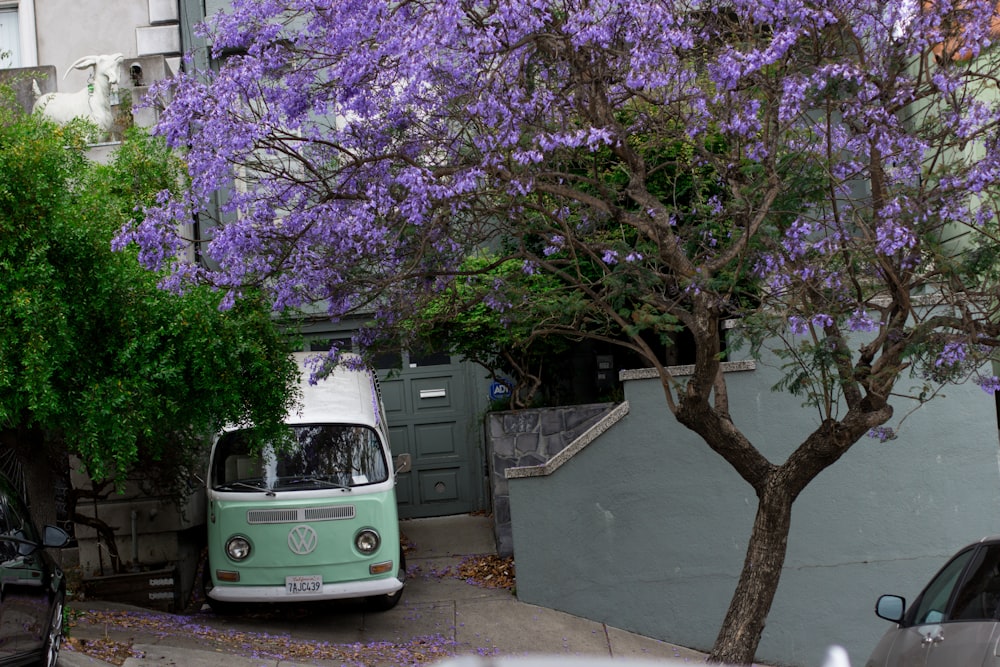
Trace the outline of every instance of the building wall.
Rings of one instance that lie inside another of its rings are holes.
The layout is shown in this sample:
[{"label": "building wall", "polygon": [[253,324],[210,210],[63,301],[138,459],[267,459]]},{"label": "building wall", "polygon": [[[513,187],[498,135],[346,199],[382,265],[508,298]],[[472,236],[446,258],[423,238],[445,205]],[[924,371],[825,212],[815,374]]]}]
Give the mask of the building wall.
[{"label": "building wall", "polygon": [[80,58],[89,55],[123,53],[127,59],[139,56],[136,43],[136,27],[148,24],[148,0],[81,1],[77,0],[44,0],[35,3],[38,64],[56,66],[56,89],[61,92],[72,92],[86,85],[89,71],[69,70],[70,66]]},{"label": "building wall", "polygon": [[[632,379],[624,384],[629,413],[551,474],[508,479],[520,599],[706,651],[713,645],[740,572],[756,505],[755,493],[726,463],[669,414],[657,379]],[[757,657],[759,662],[788,665],[817,665],[829,643],[847,647],[853,664],[862,665],[888,624],[872,613],[878,594],[895,591],[910,599],[956,549],[984,535],[1000,532],[997,418],[994,400],[974,385],[947,388],[946,395],[906,418],[895,441],[862,440],[804,491],[794,507],[787,562]],[[772,461],[781,461],[819,421],[816,411],[801,407],[799,398],[769,391],[779,377],[775,359],[762,359],[753,371],[728,375],[733,419]],[[897,421],[913,405],[894,400]]]},{"label": "building wall", "polygon": [[[182,50],[179,0],[90,0],[84,3],[77,0],[34,0],[32,14],[25,11],[32,0],[20,0],[19,15],[22,24],[33,19],[37,62],[22,65],[55,66],[56,74],[45,91],[72,92],[86,86],[90,70],[75,70],[70,67],[83,56],[122,53],[126,59],[122,71],[122,87],[130,86],[128,79],[130,61],[151,56],[163,56],[166,60],[166,71],[178,72]],[[157,78],[162,78],[164,67],[150,69],[150,73],[159,71]],[[24,30],[31,32],[30,26],[23,26]],[[146,85],[152,82],[147,75]],[[153,62],[147,59],[144,64]]]}]

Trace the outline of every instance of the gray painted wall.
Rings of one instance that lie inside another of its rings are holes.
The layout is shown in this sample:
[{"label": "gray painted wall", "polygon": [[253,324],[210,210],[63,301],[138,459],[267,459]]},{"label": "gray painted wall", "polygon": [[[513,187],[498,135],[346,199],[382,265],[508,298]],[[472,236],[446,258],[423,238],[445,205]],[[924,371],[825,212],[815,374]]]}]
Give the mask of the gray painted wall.
[{"label": "gray painted wall", "polygon": [[[520,599],[705,651],[713,644],[740,571],[757,501],[751,489],[723,461],[669,415],[658,380],[629,380],[624,387],[630,413],[549,476],[511,478],[509,488]],[[873,615],[874,600],[885,591],[913,597],[953,551],[985,534],[1000,533],[997,418],[993,398],[974,385],[947,388],[946,395],[906,418],[893,442],[864,439],[806,489],[795,505],[786,566],[757,657],[761,663],[804,666],[818,664],[827,644],[845,645],[854,665],[862,665],[888,625]],[[769,391],[779,376],[773,360],[763,359],[755,370],[728,376],[733,419],[773,462],[782,460],[819,421],[816,411],[800,407],[799,399]],[[913,403],[897,400],[895,424]]]},{"label": "gray painted wall", "polygon": [[46,0],[35,4],[38,47],[38,61],[40,65],[52,65],[56,67],[55,89],[61,92],[72,92],[86,85],[89,71],[72,70],[69,66],[83,56],[102,54],[123,53],[126,58],[138,57],[135,28],[149,23],[148,0],[106,0],[82,2],[78,0]]}]

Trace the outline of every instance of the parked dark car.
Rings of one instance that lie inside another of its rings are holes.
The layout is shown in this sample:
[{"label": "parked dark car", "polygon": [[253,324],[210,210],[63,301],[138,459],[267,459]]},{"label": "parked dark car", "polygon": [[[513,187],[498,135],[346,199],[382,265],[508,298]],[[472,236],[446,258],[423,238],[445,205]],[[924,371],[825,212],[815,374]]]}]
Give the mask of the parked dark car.
[{"label": "parked dark car", "polygon": [[1000,666],[1000,536],[983,539],[960,550],[931,580],[908,608],[904,598],[897,595],[883,595],[877,601],[875,614],[896,624],[883,637],[866,664],[870,667],[920,667]]},{"label": "parked dark car", "polygon": [[58,527],[45,526],[41,534],[37,531],[28,514],[25,502],[6,477],[0,476],[0,665],[41,665],[55,667],[62,639],[64,605],[66,585],[63,573],[45,549],[63,547],[69,540],[67,533]]}]

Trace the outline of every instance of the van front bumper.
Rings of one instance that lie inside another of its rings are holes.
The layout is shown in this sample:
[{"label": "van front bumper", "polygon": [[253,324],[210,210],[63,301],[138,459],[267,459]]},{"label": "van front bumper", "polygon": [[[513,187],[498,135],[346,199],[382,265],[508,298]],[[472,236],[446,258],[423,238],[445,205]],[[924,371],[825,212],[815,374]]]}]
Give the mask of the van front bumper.
[{"label": "van front bumper", "polygon": [[207,594],[210,598],[223,602],[279,602],[303,600],[324,600],[358,598],[390,594],[400,591],[404,583],[395,578],[387,578],[369,581],[358,581],[323,584],[321,591],[307,594],[288,594],[284,586],[267,586],[215,585]]}]

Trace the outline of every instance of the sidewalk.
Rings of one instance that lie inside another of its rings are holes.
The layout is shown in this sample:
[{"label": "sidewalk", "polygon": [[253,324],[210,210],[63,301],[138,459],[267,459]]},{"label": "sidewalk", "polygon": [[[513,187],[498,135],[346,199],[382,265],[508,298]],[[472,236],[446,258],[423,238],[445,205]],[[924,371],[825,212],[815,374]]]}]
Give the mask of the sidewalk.
[{"label": "sidewalk", "polygon": [[[73,642],[113,640],[132,647],[134,656],[126,658],[124,666],[228,667],[317,665],[323,667],[347,665],[394,665],[444,661],[453,656],[518,656],[537,654],[602,658],[623,657],[686,663],[700,663],[705,655],[553,610],[519,602],[508,590],[482,588],[452,576],[465,556],[496,553],[489,518],[461,515],[450,517],[402,521],[401,528],[414,548],[406,557],[410,577],[403,597],[396,609],[380,613],[368,612],[357,602],[339,602],[321,606],[278,610],[268,609],[250,615],[221,617],[206,611],[187,616],[165,614],[123,605],[96,601],[73,603],[74,612],[87,611],[68,631]],[[65,646],[57,663],[63,667],[104,667],[110,664]]]}]

